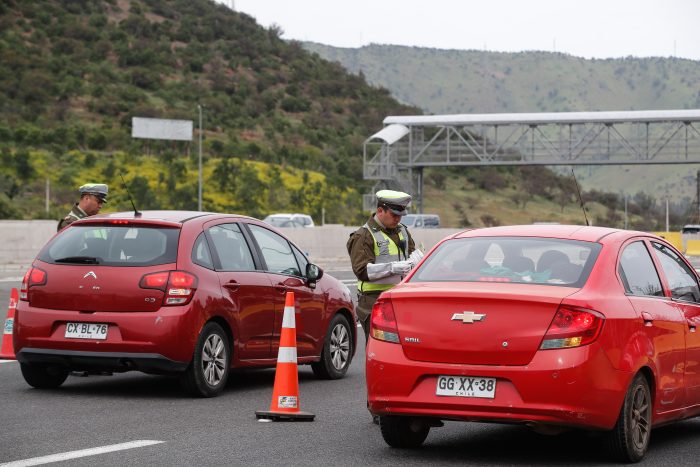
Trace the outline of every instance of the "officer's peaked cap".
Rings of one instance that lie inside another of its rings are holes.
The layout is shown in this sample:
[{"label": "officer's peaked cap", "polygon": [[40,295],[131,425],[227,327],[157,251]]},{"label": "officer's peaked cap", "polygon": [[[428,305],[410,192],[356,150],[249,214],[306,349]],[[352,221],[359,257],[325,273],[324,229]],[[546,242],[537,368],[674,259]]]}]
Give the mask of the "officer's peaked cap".
[{"label": "officer's peaked cap", "polygon": [[89,194],[93,195],[97,197],[104,202],[107,200],[108,188],[107,184],[88,183],[81,186],[79,189],[81,196],[84,194]]},{"label": "officer's peaked cap", "polygon": [[410,204],[412,199],[411,195],[403,192],[391,190],[381,190],[376,193],[378,206],[382,206],[392,211],[394,214],[402,216],[408,214],[406,209]]}]

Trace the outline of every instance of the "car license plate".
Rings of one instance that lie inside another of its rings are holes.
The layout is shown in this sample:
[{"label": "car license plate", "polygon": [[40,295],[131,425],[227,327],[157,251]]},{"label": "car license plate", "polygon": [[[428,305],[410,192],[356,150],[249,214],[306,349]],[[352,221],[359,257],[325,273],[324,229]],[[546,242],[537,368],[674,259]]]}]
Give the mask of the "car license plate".
[{"label": "car license plate", "polygon": [[91,339],[104,340],[107,338],[108,324],[94,323],[90,323],[68,322],[66,325],[65,338],[86,339]]},{"label": "car license plate", "polygon": [[446,376],[440,375],[437,380],[436,395],[441,396],[469,397],[490,398],[495,398],[496,382],[495,378],[460,376]]}]

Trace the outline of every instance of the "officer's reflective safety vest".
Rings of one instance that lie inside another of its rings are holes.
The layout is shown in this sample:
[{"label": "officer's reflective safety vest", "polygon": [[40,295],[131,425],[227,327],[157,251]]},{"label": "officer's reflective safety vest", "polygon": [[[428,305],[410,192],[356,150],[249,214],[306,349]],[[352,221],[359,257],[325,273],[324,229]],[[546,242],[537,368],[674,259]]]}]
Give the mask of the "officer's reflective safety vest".
[{"label": "officer's reflective safety vest", "polygon": [[[383,264],[401,260],[399,252],[399,248],[390,237],[380,230],[374,230],[366,223],[363,227],[367,229],[372,235],[374,244],[375,264]],[[357,286],[359,291],[364,292],[374,292],[388,290],[401,281],[401,277],[396,275],[390,275],[390,276],[372,281],[358,281]],[[399,240],[405,245],[403,253],[406,260],[407,241],[408,235],[406,229],[403,224],[399,224]]]}]

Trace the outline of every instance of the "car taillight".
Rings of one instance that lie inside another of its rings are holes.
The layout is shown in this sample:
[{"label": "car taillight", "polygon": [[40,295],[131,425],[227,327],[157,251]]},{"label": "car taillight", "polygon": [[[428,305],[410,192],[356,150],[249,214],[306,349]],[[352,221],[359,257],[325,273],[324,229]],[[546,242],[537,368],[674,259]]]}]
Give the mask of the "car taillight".
[{"label": "car taillight", "polygon": [[399,343],[400,341],[398,333],[397,324],[392,303],[390,299],[384,299],[380,298],[375,303],[372,309],[371,318],[371,336],[376,339],[393,343]]},{"label": "car taillight", "polygon": [[193,297],[197,287],[197,277],[192,274],[182,271],[163,271],[144,275],[141,279],[139,284],[141,288],[162,290],[165,294],[163,301],[163,305],[167,306],[172,305],[183,305],[188,303]]},{"label": "car taillight", "polygon": [[38,268],[32,267],[25,274],[21,285],[20,294],[20,300],[24,301],[28,301],[28,292],[30,287],[35,286],[42,285],[46,284],[47,280],[47,273],[43,270]]},{"label": "car taillight", "polygon": [[590,310],[561,305],[558,309],[552,322],[549,327],[542,343],[539,349],[553,349],[577,347],[592,343],[599,335],[605,319],[600,313]]}]

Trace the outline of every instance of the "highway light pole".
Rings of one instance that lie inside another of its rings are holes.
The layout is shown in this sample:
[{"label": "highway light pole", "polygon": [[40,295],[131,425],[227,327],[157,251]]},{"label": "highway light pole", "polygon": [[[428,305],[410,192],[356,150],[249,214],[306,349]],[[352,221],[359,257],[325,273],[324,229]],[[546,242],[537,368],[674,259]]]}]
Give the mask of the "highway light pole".
[{"label": "highway light pole", "polygon": [[199,104],[197,104],[199,115],[199,137],[198,160],[198,210],[202,212],[202,106]]}]

